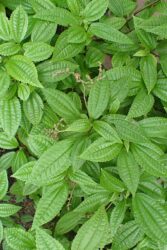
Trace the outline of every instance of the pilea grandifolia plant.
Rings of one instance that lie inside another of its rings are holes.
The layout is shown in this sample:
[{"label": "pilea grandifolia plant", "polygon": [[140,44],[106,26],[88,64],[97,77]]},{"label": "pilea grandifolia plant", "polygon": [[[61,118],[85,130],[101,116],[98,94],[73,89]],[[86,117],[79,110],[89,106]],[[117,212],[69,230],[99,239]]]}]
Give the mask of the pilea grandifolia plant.
[{"label": "pilea grandifolia plant", "polygon": [[98,0],[0,0],[0,146],[1,150],[0,165],[0,232],[1,250],[96,250],[101,249],[124,250],[128,249],[143,250],[165,250],[167,246],[167,205],[166,201],[167,173],[167,120],[166,116],[167,106],[167,1]]}]

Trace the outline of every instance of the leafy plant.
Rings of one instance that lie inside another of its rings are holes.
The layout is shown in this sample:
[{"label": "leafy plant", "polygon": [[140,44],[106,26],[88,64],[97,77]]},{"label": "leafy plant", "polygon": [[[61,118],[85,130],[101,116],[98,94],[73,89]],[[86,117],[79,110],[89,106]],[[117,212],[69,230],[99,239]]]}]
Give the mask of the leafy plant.
[{"label": "leafy plant", "polygon": [[88,250],[106,249],[119,250],[163,250],[167,248],[167,214],[166,201],[167,171],[167,1],[146,1],[122,0],[0,0],[0,165],[0,236],[1,250]]}]

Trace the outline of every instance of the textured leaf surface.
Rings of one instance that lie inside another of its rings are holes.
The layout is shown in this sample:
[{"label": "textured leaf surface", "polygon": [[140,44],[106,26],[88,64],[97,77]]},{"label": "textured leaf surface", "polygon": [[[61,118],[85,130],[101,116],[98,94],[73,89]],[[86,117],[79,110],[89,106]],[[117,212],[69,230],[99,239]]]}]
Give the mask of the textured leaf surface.
[{"label": "textured leaf surface", "polygon": [[8,43],[4,43],[0,45],[0,55],[6,56],[10,56],[16,54],[20,51],[20,47],[21,49],[20,45],[13,42],[6,42]]},{"label": "textured leaf surface", "polygon": [[8,178],[7,173],[4,169],[1,173],[0,171],[0,200],[2,200],[5,196],[8,190]]},{"label": "textured leaf surface", "polygon": [[7,149],[13,149],[18,147],[18,143],[16,139],[15,138],[11,138],[4,132],[0,132],[0,148]]},{"label": "textured leaf surface", "polygon": [[9,204],[7,204],[3,203],[5,204],[0,204],[0,217],[8,217],[15,214],[16,213],[22,208],[20,207],[15,205]]}]

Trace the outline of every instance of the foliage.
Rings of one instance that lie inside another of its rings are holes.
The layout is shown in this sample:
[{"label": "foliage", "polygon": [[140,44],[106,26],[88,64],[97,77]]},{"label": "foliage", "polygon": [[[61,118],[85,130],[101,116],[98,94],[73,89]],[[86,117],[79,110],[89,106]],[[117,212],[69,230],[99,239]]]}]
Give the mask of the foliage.
[{"label": "foliage", "polygon": [[141,250],[163,250],[167,248],[167,210],[166,206],[167,170],[167,9],[166,0],[144,1],[144,6],[138,6],[140,1],[129,0],[0,0],[0,167],[0,248],[6,250],[95,250],[99,249],[126,250],[130,249]]}]

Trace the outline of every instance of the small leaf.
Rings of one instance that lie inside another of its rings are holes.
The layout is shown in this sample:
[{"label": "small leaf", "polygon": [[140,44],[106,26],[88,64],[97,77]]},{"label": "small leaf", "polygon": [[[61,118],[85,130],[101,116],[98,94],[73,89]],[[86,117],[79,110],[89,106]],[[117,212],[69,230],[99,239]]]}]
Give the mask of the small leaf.
[{"label": "small leaf", "polygon": [[6,56],[10,56],[16,54],[20,51],[21,48],[20,45],[13,42],[6,42],[8,43],[4,43],[0,45],[0,55]]},{"label": "small leaf", "polygon": [[39,229],[37,229],[36,232],[36,242],[37,250],[64,250],[64,247],[56,240],[48,234],[43,230]]},{"label": "small leaf", "polygon": [[122,145],[117,143],[107,141],[103,138],[99,138],[88,147],[81,155],[81,159],[83,159],[96,162],[104,162],[109,161],[115,158],[116,158],[120,151],[122,147]]},{"label": "small leaf", "polygon": [[10,19],[11,35],[15,42],[20,43],[24,38],[26,34],[28,27],[28,16],[27,14],[21,5],[19,5],[12,13]]},{"label": "small leaf", "polygon": [[21,83],[20,85],[19,83],[18,90],[18,96],[21,100],[25,101],[29,98],[30,92],[30,87],[28,85]]},{"label": "small leaf", "polygon": [[15,138],[11,138],[4,132],[0,132],[0,148],[7,149],[13,149],[18,147],[19,145],[16,139]]},{"label": "small leaf", "polygon": [[91,123],[90,123],[89,119],[85,118],[87,119],[79,119],[75,121],[71,124],[69,125],[65,131],[76,132],[82,132],[80,133],[84,132],[88,132],[89,131],[91,127]]},{"label": "small leaf", "polygon": [[126,150],[122,150],[118,157],[117,163],[118,171],[119,174],[121,178],[127,187],[130,192],[131,192],[134,196],[137,189],[139,183],[139,179],[140,175],[139,168],[131,152],[128,152],[127,154]]},{"label": "small leaf", "polygon": [[22,208],[20,207],[15,205],[9,204],[0,204],[0,217],[5,218],[3,217],[8,217],[15,214],[16,213]]},{"label": "small leaf", "polygon": [[86,41],[87,37],[86,31],[85,31],[83,27],[79,26],[73,26],[69,28],[68,31],[68,41],[69,43],[73,43],[77,44],[78,43],[82,43]]},{"label": "small leaf", "polygon": [[5,14],[6,13],[0,12],[0,38],[5,41],[9,41],[11,39],[10,34],[10,30],[9,21]]},{"label": "small leaf", "polygon": [[136,5],[136,3],[130,0],[120,0],[114,1],[116,0],[110,0],[109,3],[109,8],[114,15],[119,16],[128,16],[134,9]]},{"label": "small leaf", "polygon": [[7,72],[1,70],[0,73],[0,90],[1,88],[0,94],[0,98],[4,97],[8,90],[10,85],[10,78],[8,74],[7,73]]},{"label": "small leaf", "polygon": [[5,66],[9,75],[11,76],[16,80],[23,82],[23,83],[27,83],[33,86],[39,87],[41,88],[42,86],[38,79],[37,71],[35,66],[30,59],[24,56],[20,55],[16,55],[16,56],[11,57],[7,62]]},{"label": "small leaf", "polygon": [[8,190],[8,179],[7,172],[4,170],[0,172],[0,200],[2,200],[5,196]]}]

